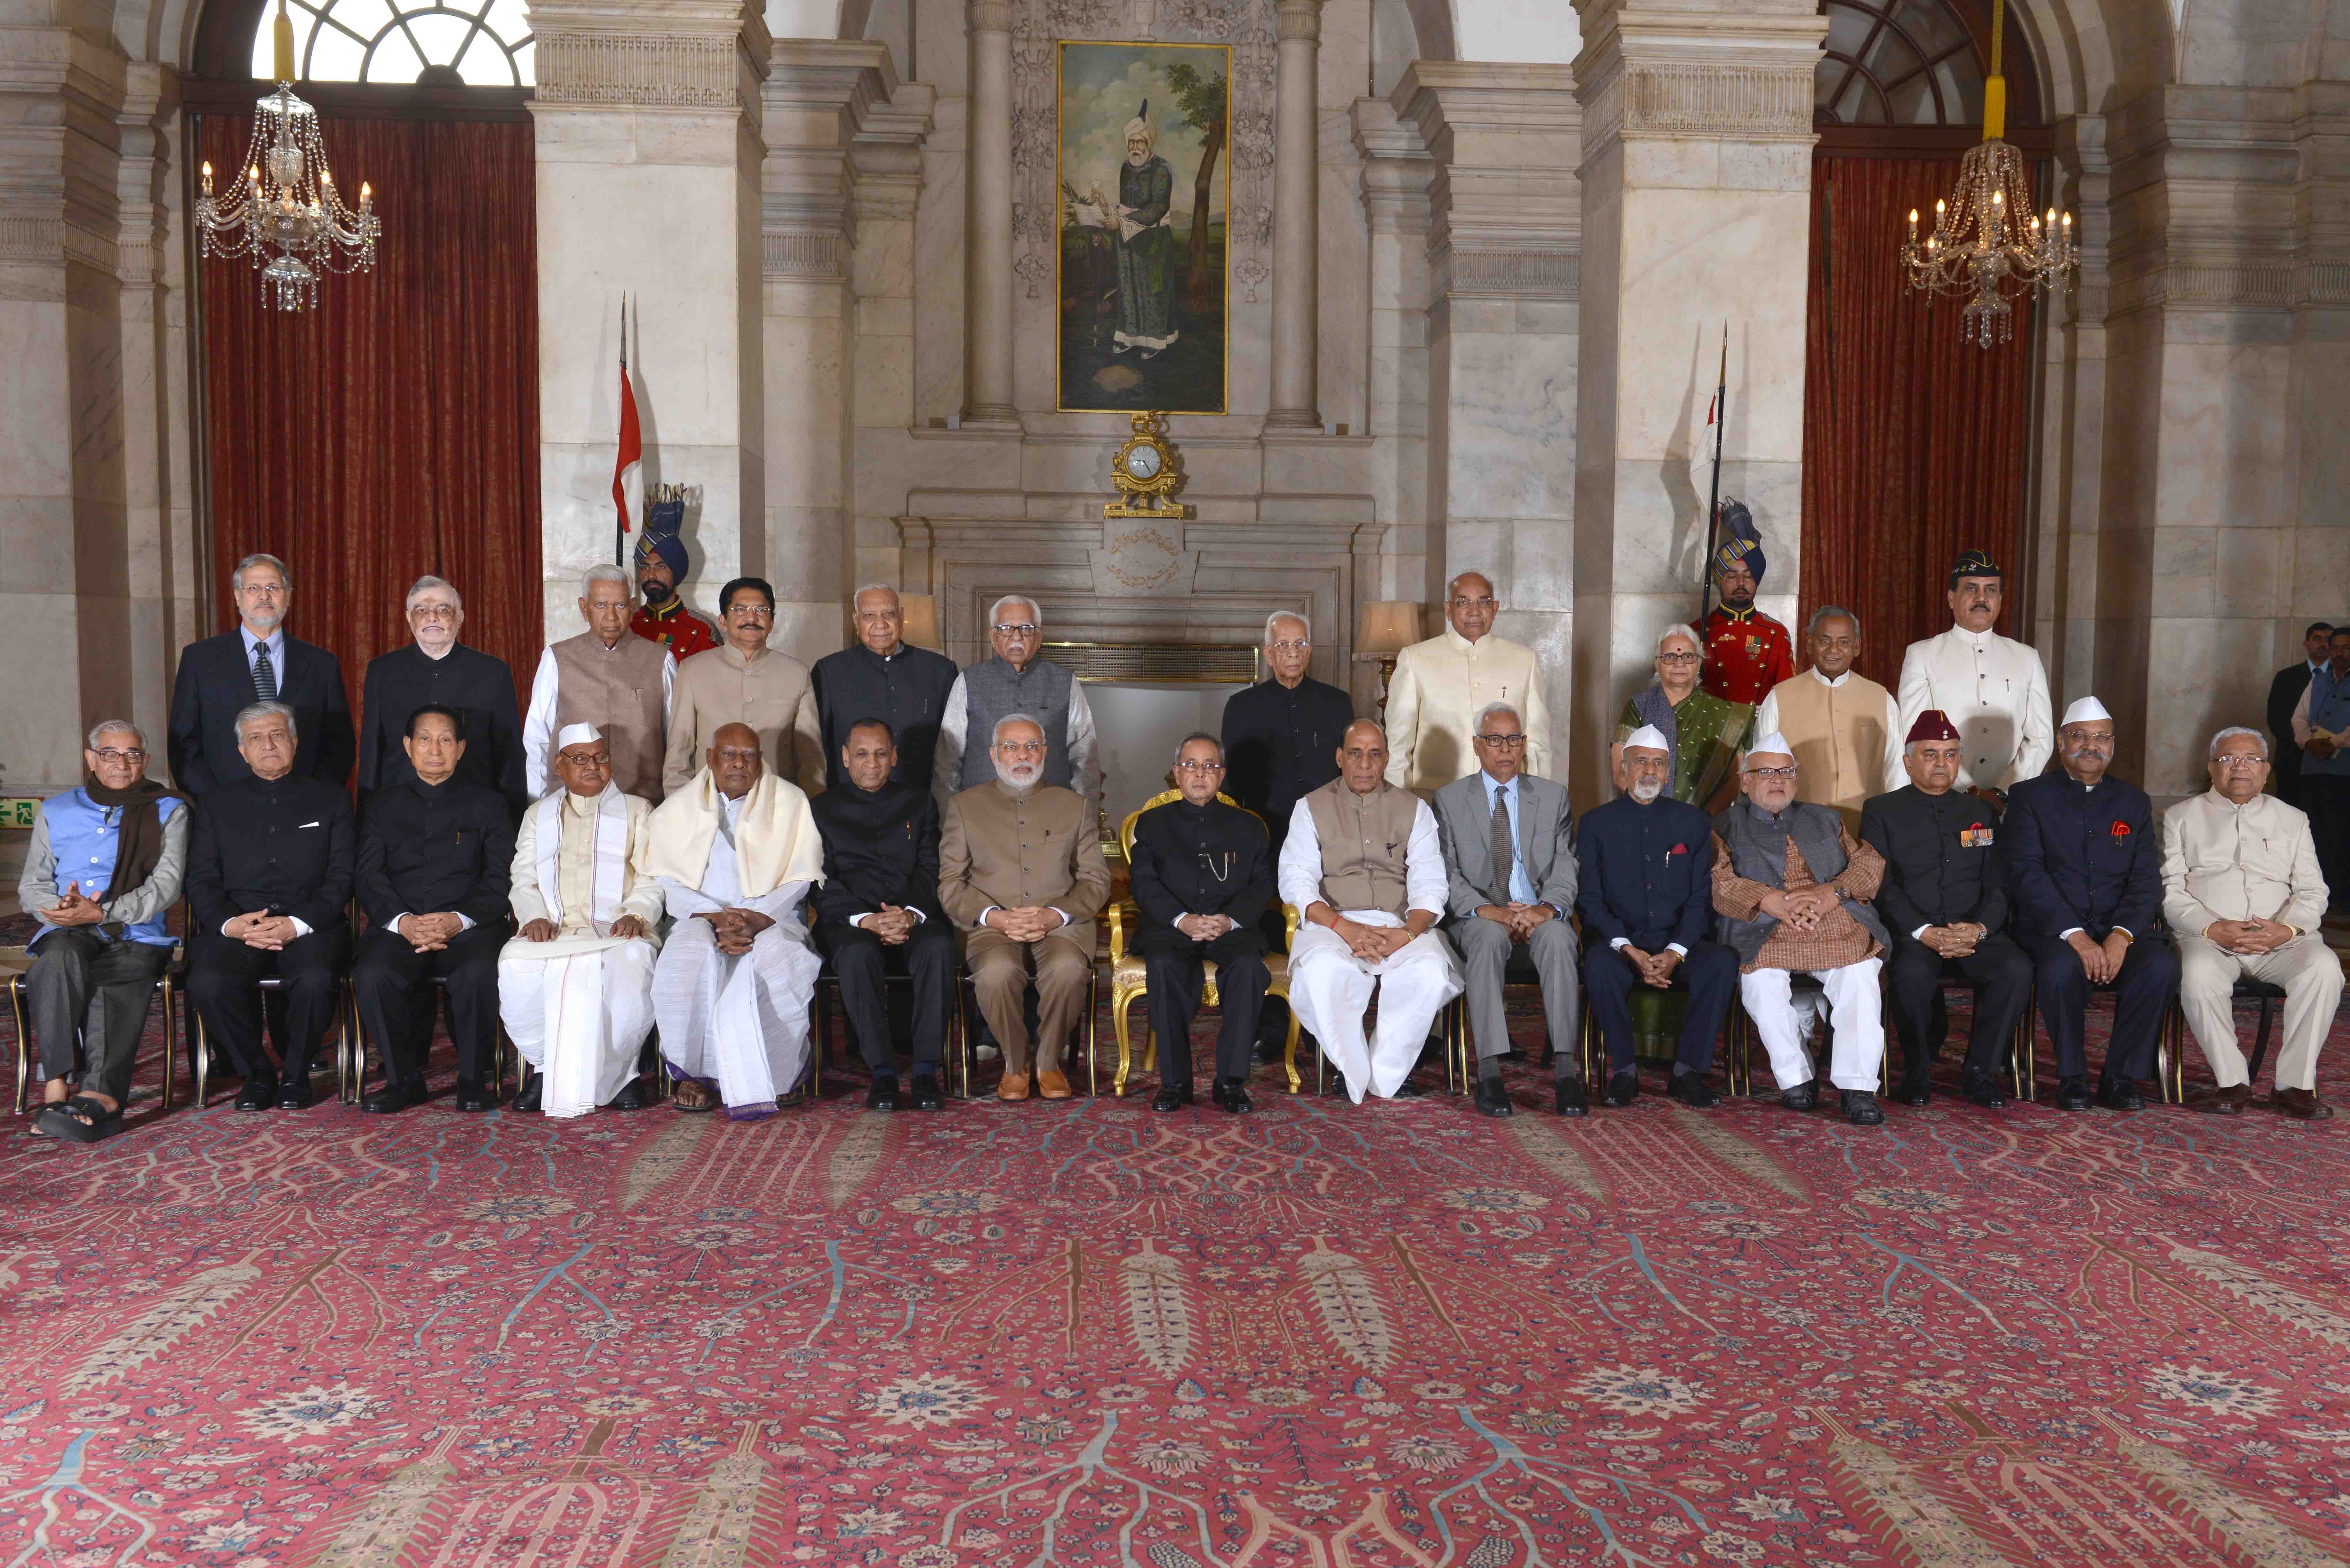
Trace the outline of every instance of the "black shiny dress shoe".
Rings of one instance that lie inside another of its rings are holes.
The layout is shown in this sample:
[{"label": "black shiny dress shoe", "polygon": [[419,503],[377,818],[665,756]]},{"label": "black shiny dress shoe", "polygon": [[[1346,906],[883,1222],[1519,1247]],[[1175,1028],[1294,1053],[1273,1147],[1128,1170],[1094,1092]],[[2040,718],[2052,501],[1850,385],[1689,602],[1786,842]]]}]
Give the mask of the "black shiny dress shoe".
[{"label": "black shiny dress shoe", "polygon": [[1892,1096],[1898,1104],[1911,1106],[1922,1106],[1929,1103],[1931,1096],[1930,1080],[1923,1074],[1914,1076],[1905,1074],[1895,1086]]},{"label": "black shiny dress shoe", "polygon": [[931,1072],[918,1071],[911,1075],[910,1091],[912,1108],[919,1111],[935,1112],[943,1110],[945,1103],[936,1074]]},{"label": "black shiny dress shoe", "polygon": [[542,1110],[544,1075],[532,1070],[510,1104],[510,1108],[517,1112],[535,1113]]},{"label": "black shiny dress shoe", "polygon": [[1880,1126],[1887,1118],[1874,1094],[1860,1090],[1842,1091],[1842,1109],[1847,1123],[1857,1126]]},{"label": "black shiny dress shoe", "polygon": [[1475,1090],[1475,1105],[1479,1113],[1489,1117],[1504,1118],[1513,1116],[1513,1107],[1508,1092],[1500,1076],[1480,1077]]},{"label": "black shiny dress shoe", "polygon": [[2060,1109],[2070,1111],[2085,1111],[2095,1103],[2085,1075],[2063,1077],[2058,1086],[2056,1102]]},{"label": "black shiny dress shoe", "polygon": [[1817,1082],[1815,1078],[1781,1091],[1780,1101],[1783,1108],[1799,1112],[1809,1112],[1815,1109],[1818,1102]]},{"label": "black shiny dress shoe", "polygon": [[1989,1109],[2003,1109],[2008,1102],[2005,1091],[1999,1077],[1992,1074],[1967,1075],[1963,1085],[1967,1099],[1975,1106]]},{"label": "black shiny dress shoe", "polygon": [[1396,1090],[1392,1098],[1422,1097],[1428,1092],[1409,1076]]},{"label": "black shiny dress shoe", "polygon": [[1249,1114],[1253,1110],[1245,1078],[1218,1079],[1212,1086],[1211,1094],[1216,1104],[1230,1114]]},{"label": "black shiny dress shoe", "polygon": [[461,1112],[472,1113],[485,1112],[494,1107],[498,1101],[481,1083],[459,1079],[454,1107]]},{"label": "black shiny dress shoe", "polygon": [[2135,1111],[2143,1109],[2145,1104],[2142,1094],[2136,1081],[2129,1079],[2105,1078],[2101,1080],[2095,1103],[2107,1108],[2118,1111]]},{"label": "black shiny dress shoe", "polygon": [[314,1096],[307,1077],[286,1081],[279,1085],[276,1102],[280,1109],[297,1110],[309,1108],[314,1103]]},{"label": "black shiny dress shoe", "polygon": [[1192,1091],[1189,1085],[1165,1085],[1159,1089],[1152,1102],[1152,1109],[1157,1112],[1170,1113],[1191,1106],[1193,1102]]},{"label": "black shiny dress shoe", "polygon": [[373,1114],[394,1114],[422,1103],[427,1096],[422,1083],[400,1082],[389,1085],[365,1096],[359,1106],[362,1111]]},{"label": "black shiny dress shoe", "polygon": [[1582,1075],[1576,1075],[1558,1079],[1555,1084],[1554,1112],[1562,1116],[1580,1118],[1587,1116],[1588,1108],[1586,1086]]},{"label": "black shiny dress shoe", "polygon": [[1619,1108],[1630,1106],[1637,1099],[1639,1093],[1639,1080],[1636,1070],[1628,1068],[1616,1072],[1611,1075],[1603,1101],[1608,1106]]},{"label": "black shiny dress shoe", "polygon": [[235,1109],[244,1112],[260,1112],[274,1108],[276,1104],[278,1092],[275,1078],[247,1079],[235,1098]]},{"label": "black shiny dress shoe", "polygon": [[647,1102],[641,1077],[632,1077],[608,1105],[607,1108],[617,1111],[630,1112],[642,1109]]},{"label": "black shiny dress shoe", "polygon": [[1677,1071],[1672,1075],[1669,1085],[1669,1093],[1671,1097],[1694,1109],[1710,1109],[1720,1102],[1702,1074]]},{"label": "black shiny dress shoe", "polygon": [[875,1073],[865,1100],[866,1109],[889,1112],[899,1109],[899,1085],[895,1073]]}]

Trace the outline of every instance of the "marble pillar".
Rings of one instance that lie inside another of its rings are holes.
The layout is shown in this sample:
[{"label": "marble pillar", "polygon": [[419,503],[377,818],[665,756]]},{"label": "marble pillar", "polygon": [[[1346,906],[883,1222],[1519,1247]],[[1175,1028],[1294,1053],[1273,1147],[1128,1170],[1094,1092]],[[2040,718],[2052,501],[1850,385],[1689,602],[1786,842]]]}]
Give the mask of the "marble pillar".
[{"label": "marble pillar", "polygon": [[1011,0],[970,0],[969,17],[971,88],[969,106],[969,248],[966,317],[967,391],[962,422],[982,428],[1017,429],[1020,421],[1014,402],[1014,308]]},{"label": "marble pillar", "polygon": [[1275,119],[1272,377],[1270,407],[1263,423],[1267,431],[1321,431],[1322,421],[1317,403],[1318,122],[1315,99],[1322,0],[1275,0],[1277,57]]},{"label": "marble pillar", "polygon": [[629,366],[644,433],[643,483],[681,483],[700,489],[684,530],[695,570],[682,591],[695,609],[714,616],[716,589],[729,577],[766,568],[762,283],[761,83],[769,72],[769,41],[758,11],[736,0],[537,0],[531,11],[536,43],[536,134],[540,341],[542,540],[546,632],[551,640],[576,633],[578,574],[613,556],[615,514],[610,493],[618,421],[619,307],[624,292],[631,301]]},{"label": "marble pillar", "polygon": [[1575,554],[1574,786],[1586,805],[1607,795],[1607,744],[1623,701],[1649,678],[1655,636],[1698,613],[1705,552],[1711,445],[1705,428],[1728,317],[1730,337],[1722,491],[1751,507],[1772,560],[1762,607],[1783,620],[1792,618],[1798,579],[1813,76],[1826,23],[1813,0],[1746,0],[1696,7],[1642,0],[1575,0],[1584,46],[1573,69],[1581,105],[1582,274]]}]

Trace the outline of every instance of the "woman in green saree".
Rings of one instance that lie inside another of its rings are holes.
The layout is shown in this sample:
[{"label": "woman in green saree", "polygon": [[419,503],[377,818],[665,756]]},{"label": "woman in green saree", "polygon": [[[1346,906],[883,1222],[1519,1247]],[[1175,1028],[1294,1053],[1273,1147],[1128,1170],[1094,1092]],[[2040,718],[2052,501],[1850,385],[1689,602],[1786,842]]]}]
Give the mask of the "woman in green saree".
[{"label": "woman in green saree", "polygon": [[1703,646],[1693,628],[1679,623],[1666,630],[1658,641],[1654,684],[1627,700],[1619,720],[1611,755],[1617,788],[1625,787],[1621,766],[1622,742],[1642,725],[1655,725],[1671,743],[1675,770],[1669,792],[1674,798],[1713,813],[1726,805],[1736,785],[1736,756],[1752,741],[1752,705],[1726,701],[1699,689]]}]

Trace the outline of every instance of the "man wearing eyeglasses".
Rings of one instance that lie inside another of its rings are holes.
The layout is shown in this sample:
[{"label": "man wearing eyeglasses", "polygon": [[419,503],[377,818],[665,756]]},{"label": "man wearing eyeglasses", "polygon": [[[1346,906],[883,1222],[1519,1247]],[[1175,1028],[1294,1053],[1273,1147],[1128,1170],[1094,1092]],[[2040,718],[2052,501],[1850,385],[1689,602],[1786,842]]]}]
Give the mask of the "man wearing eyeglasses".
[{"label": "man wearing eyeglasses", "polygon": [[1192,1102],[1191,1028],[1203,997],[1206,962],[1216,965],[1221,1012],[1212,1097],[1229,1113],[1249,1112],[1247,1079],[1269,976],[1263,957],[1269,944],[1258,922],[1275,898],[1266,826],[1251,812],[1216,798],[1226,774],[1222,744],[1202,732],[1181,741],[1173,768],[1180,798],[1145,811],[1137,821],[1129,856],[1133,896],[1142,916],[1133,948],[1145,960],[1148,1002],[1161,1083],[1153,1109],[1171,1113]]},{"label": "man wearing eyeglasses", "polygon": [[1474,739],[1481,771],[1438,790],[1434,804],[1449,877],[1449,932],[1462,955],[1466,999],[1478,1056],[1477,1108],[1490,1117],[1513,1115],[1500,1071],[1503,1055],[1511,1048],[1503,991],[1505,967],[1515,951],[1526,952],[1539,980],[1559,1071],[1564,1076],[1577,1057],[1579,946],[1567,917],[1577,898],[1577,869],[1569,797],[1565,786],[1522,771],[1527,739],[1515,709],[1495,702],[1478,713]]},{"label": "man wearing eyeglasses", "polygon": [[1443,785],[1479,771],[1471,736],[1475,714],[1490,702],[1509,702],[1523,712],[1525,770],[1548,778],[1554,774],[1547,712],[1535,657],[1531,648],[1491,634],[1500,606],[1491,581],[1482,574],[1471,572],[1455,576],[1447,587],[1447,629],[1435,638],[1407,647],[1398,654],[1386,709],[1387,782],[1428,795]]},{"label": "man wearing eyeglasses", "polygon": [[1096,726],[1082,687],[1066,667],[1037,657],[1045,639],[1041,605],[1027,596],[1008,595],[997,599],[989,611],[989,636],[993,656],[964,669],[949,693],[938,734],[931,786],[942,814],[953,795],[992,782],[997,775],[993,746],[967,746],[968,736],[992,736],[1001,721],[1016,712],[1039,726],[1045,749],[1038,782],[1049,787],[1073,790],[1089,802],[1098,799],[1100,785]]},{"label": "man wearing eyeglasses", "polygon": [[665,795],[683,789],[700,771],[720,729],[730,723],[743,723],[758,733],[769,768],[808,792],[821,790],[827,775],[809,669],[802,660],[767,647],[776,621],[773,590],[764,579],[741,576],[724,585],[720,600],[724,643],[685,658],[678,666],[668,730],[662,783]]},{"label": "man wearing eyeglasses", "polygon": [[458,640],[466,617],[456,587],[437,576],[419,577],[406,596],[406,618],[413,641],[369,661],[364,680],[358,784],[362,808],[369,795],[416,778],[406,743],[411,716],[423,707],[445,708],[457,715],[463,747],[454,779],[457,784],[496,789],[506,800],[510,815],[517,817],[531,801],[525,784],[521,719],[512,670],[505,661]]},{"label": "man wearing eyeglasses", "polygon": [[1828,1002],[1833,1045],[1829,1082],[1841,1092],[1843,1115],[1853,1125],[1879,1125],[1885,1116],[1875,1096],[1884,1050],[1879,977],[1888,936],[1870,903],[1884,875],[1883,857],[1851,833],[1833,807],[1796,800],[1797,765],[1790,742],[1773,733],[1758,738],[1743,761],[1741,796],[1716,818],[1712,888],[1714,909],[1723,918],[1723,938],[1740,960],[1742,1000],[1769,1054],[1783,1106],[1807,1113],[1818,1104],[1814,1066],[1791,990],[1794,972],[1809,972],[1820,981]]},{"label": "man wearing eyeglasses", "polygon": [[1260,815],[1269,833],[1272,855],[1277,859],[1295,801],[1339,776],[1335,759],[1344,731],[1354,719],[1352,700],[1346,691],[1308,676],[1314,645],[1310,621],[1301,613],[1280,610],[1267,618],[1263,646],[1267,679],[1234,693],[1226,702],[1222,720],[1222,743],[1227,768],[1223,789],[1239,805]]},{"label": "man wearing eyeglasses", "polygon": [[857,588],[851,605],[856,643],[816,659],[811,673],[821,739],[828,770],[826,786],[837,789],[848,779],[847,757],[853,730],[866,721],[880,721],[893,737],[894,762],[889,782],[909,784],[930,794],[941,725],[959,674],[955,663],[941,653],[904,641],[904,602],[896,588],[876,582]]},{"label": "man wearing eyeglasses", "polygon": [[167,746],[172,778],[193,802],[217,787],[250,775],[236,722],[240,714],[257,702],[278,702],[287,707],[299,737],[289,772],[344,789],[351,774],[357,742],[338,660],[326,649],[294,639],[285,628],[292,597],[290,572],[277,556],[255,553],[239,561],[231,577],[240,624],[234,630],[194,642],[182,649],[175,679]]}]

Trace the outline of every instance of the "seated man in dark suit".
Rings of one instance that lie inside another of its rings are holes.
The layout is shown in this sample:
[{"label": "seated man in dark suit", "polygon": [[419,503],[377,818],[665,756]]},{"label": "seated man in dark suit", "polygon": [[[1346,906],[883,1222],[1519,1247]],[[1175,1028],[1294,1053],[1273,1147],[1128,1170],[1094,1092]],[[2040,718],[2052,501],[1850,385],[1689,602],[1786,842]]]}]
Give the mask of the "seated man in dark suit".
[{"label": "seated man in dark suit", "polygon": [[2006,1104],[1999,1075],[2004,1050],[2029,1001],[2033,962],[2007,934],[2008,903],[1996,851],[1999,815],[1983,800],[1954,787],[1963,753],[1962,737],[1944,712],[1928,709],[1911,724],[1902,754],[1910,784],[1864,803],[1859,836],[1884,857],[1885,870],[1875,905],[1891,937],[1892,1009],[1905,1051],[1903,1074],[1894,1098],[1911,1106],[1929,1103],[1930,1068],[1949,1030],[1939,986],[1946,972],[1975,983],[1975,1009],[1960,1081],[1970,1101],[1991,1109]]},{"label": "seated man in dark suit", "polygon": [[913,1108],[931,1112],[944,1108],[939,1080],[956,955],[953,929],[937,898],[940,831],[935,803],[926,778],[899,777],[899,753],[890,725],[876,718],[851,722],[839,753],[840,780],[809,802],[823,846],[823,881],[814,896],[816,946],[833,965],[851,1033],[872,1075],[867,1107],[889,1112],[900,1106],[884,981],[887,972],[909,975],[913,982],[910,1096]]},{"label": "seated man in dark suit", "polygon": [[484,1075],[494,1061],[499,1005],[497,959],[507,931],[507,900],[515,836],[503,795],[494,788],[457,781],[466,746],[455,711],[431,704],[411,713],[402,742],[411,776],[369,796],[356,857],[359,898],[373,928],[359,945],[351,977],[362,1023],[382,1054],[388,1083],[361,1102],[366,1111],[390,1115],[421,1102],[434,1012],[432,976],[442,978],[458,1062],[458,1110],[487,1111],[495,1102]]},{"label": "seated man in dark suit", "polygon": [[1216,963],[1221,1012],[1212,1096],[1228,1113],[1250,1112],[1247,1081],[1269,974],[1260,919],[1275,897],[1267,827],[1253,813],[1215,798],[1225,775],[1222,745],[1213,736],[1195,732],[1180,744],[1173,770],[1181,798],[1152,808],[1137,820],[1130,857],[1131,888],[1141,917],[1133,949],[1145,959],[1147,995],[1161,1085],[1152,1108],[1170,1113],[1192,1102],[1191,1025],[1204,995],[1204,962]]},{"label": "seated man in dark suit", "polygon": [[[1576,906],[1584,922],[1584,979],[1589,1005],[1604,1032],[1611,1065],[1607,1104],[1629,1106],[1638,1093],[1629,1001],[1635,983],[1664,991],[1684,982],[1690,995],[1669,1089],[1675,1096],[1700,1109],[1717,1103],[1707,1081],[1717,1035],[1738,981],[1738,961],[1728,947],[1705,936],[1712,927],[1712,822],[1703,811],[1666,795],[1673,770],[1671,744],[1655,726],[1643,726],[1626,738],[1621,753],[1627,793],[1584,815],[1576,826],[1578,883]],[[1582,1079],[1560,1077],[1555,1106],[1561,1115],[1584,1116],[1586,1107]]]},{"label": "seated man in dark suit", "polygon": [[194,800],[248,773],[236,721],[253,704],[274,701],[286,705],[298,748],[291,759],[291,774],[341,787],[348,782],[356,753],[355,732],[338,659],[326,649],[293,639],[283,629],[292,591],[284,563],[269,555],[252,555],[240,561],[231,579],[242,618],[238,630],[195,641],[182,650],[176,677],[169,728],[168,755],[176,785]]},{"label": "seated man in dark suit", "polygon": [[[213,790],[195,815],[186,886],[192,907],[188,990],[205,1028],[245,1081],[235,1103],[240,1111],[305,1108],[311,1104],[309,1059],[338,1011],[338,980],[348,944],[346,908],[353,884],[356,830],[345,789],[292,772],[298,745],[294,714],[284,702],[248,706],[234,722],[246,774]],[[262,1043],[264,1008],[256,982],[273,973],[285,981],[285,1026],[276,1035],[282,1068],[274,1068]]]},{"label": "seated man in dark suit", "polygon": [[2095,1102],[2110,1108],[2134,1111],[2144,1105],[2138,1085],[2152,1062],[2165,1010],[2179,985],[2179,959],[2158,922],[2162,894],[2159,836],[2145,791],[2106,774],[2115,751],[2113,721],[2102,703],[2089,696],[2069,707],[2057,732],[2062,772],[2019,782],[2011,790],[2002,826],[2003,862],[2018,912],[2019,940],[2034,962],[2042,1017],[2054,1044],[2059,1073],[2058,1105],[2068,1111],[2090,1108],[2084,1026],[2090,987],[2111,983],[2116,990],[2116,1014]]}]

